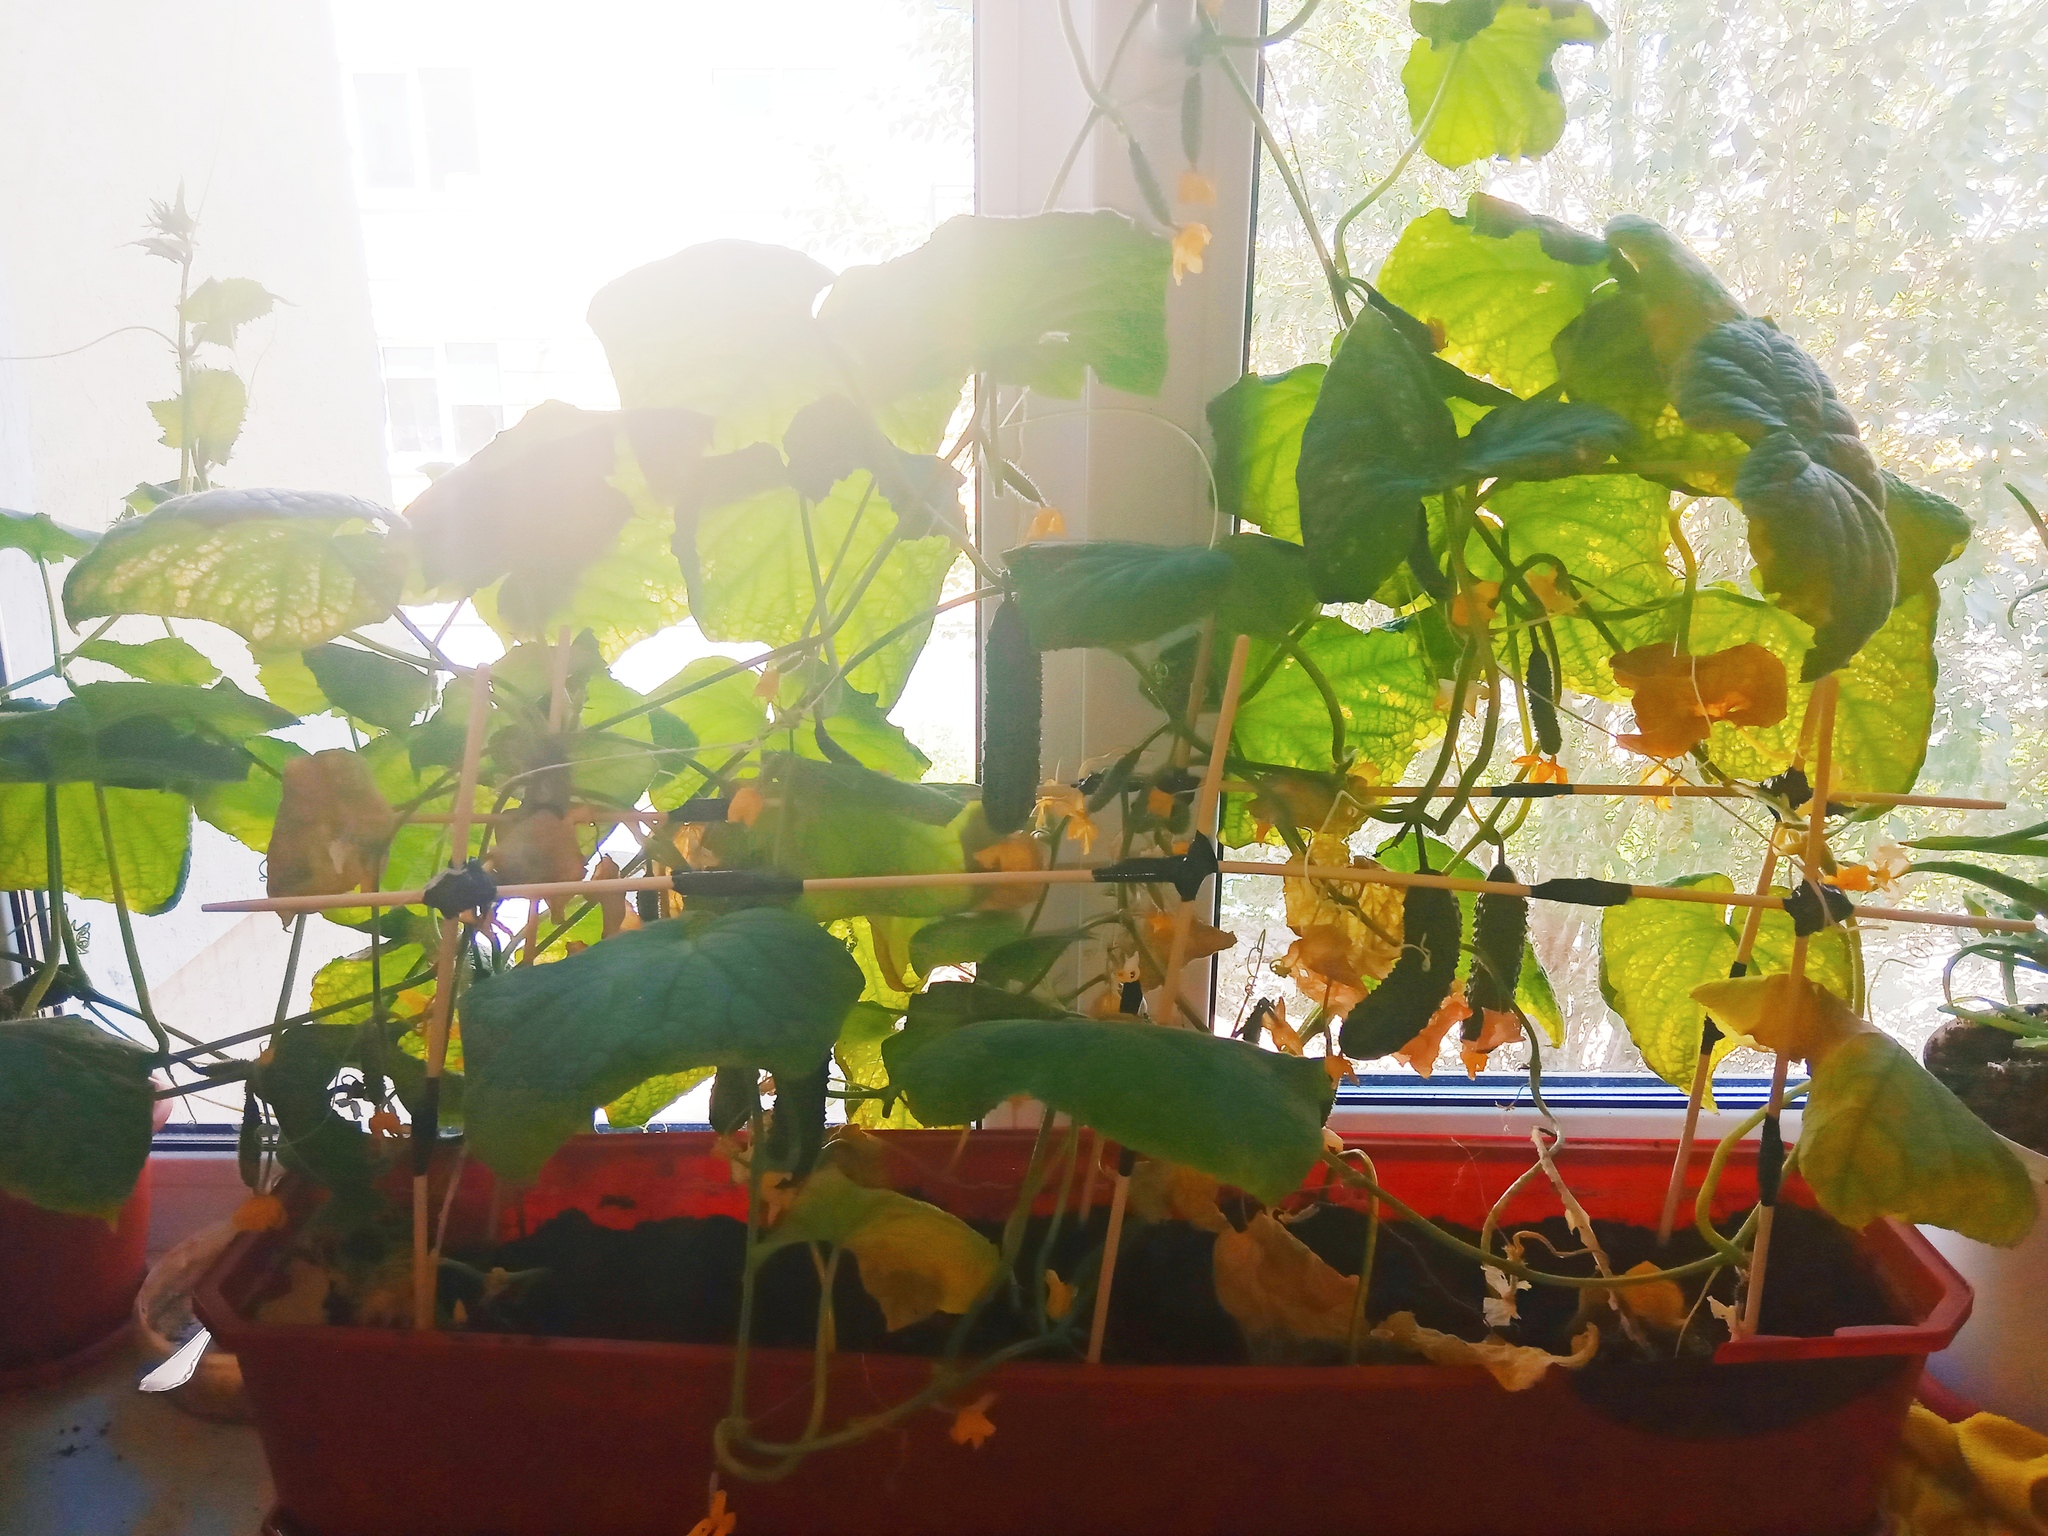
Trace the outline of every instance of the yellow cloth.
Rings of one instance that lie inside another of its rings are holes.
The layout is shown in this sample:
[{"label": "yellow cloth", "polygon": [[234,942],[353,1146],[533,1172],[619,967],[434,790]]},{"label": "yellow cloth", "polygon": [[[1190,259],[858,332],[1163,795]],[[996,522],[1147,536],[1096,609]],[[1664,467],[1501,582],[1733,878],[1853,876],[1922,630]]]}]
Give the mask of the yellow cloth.
[{"label": "yellow cloth", "polygon": [[1917,1402],[1911,1406],[1898,1457],[1889,1474],[1882,1503],[1895,1536],[2048,1536],[2048,1437],[2012,1421],[1982,1411],[1959,1424],[1951,1424]]}]

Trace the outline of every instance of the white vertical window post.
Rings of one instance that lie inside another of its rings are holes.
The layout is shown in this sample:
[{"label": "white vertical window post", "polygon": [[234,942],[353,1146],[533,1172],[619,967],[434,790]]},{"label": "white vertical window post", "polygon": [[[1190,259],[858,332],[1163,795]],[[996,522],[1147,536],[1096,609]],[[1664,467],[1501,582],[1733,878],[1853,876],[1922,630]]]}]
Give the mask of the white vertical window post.
[{"label": "white vertical window post", "polygon": [[[1173,205],[1177,220],[1206,225],[1210,235],[1201,266],[1167,292],[1167,381],[1157,398],[1125,394],[1090,379],[1076,402],[1002,392],[995,409],[1012,427],[1002,435],[1040,491],[1064,516],[1069,538],[1206,545],[1218,528],[1207,467],[1206,402],[1240,376],[1245,358],[1255,139],[1253,125],[1217,64],[1204,68],[1201,169],[1216,188],[1214,205]],[[1064,11],[1091,77],[1136,134],[1169,200],[1184,168],[1181,100],[1202,0],[979,0],[976,30],[977,200],[981,214],[1024,215],[1040,212],[1091,106],[1068,40]],[[1126,748],[1158,722],[1119,660],[1098,654],[1067,650],[1046,657],[1042,770],[1072,780],[1087,760]],[[1054,207],[1118,209],[1149,228],[1158,224],[1140,193],[1123,136],[1112,123],[1099,120],[1075,158]],[[1034,509],[1015,493],[986,482],[981,487],[982,545],[999,552],[1021,541]],[[1224,0],[1214,19],[1224,34],[1252,35],[1261,21],[1258,0]],[[1256,78],[1255,50],[1238,48],[1232,59],[1248,81]],[[1184,991],[1206,998],[1208,982],[1190,976]],[[1122,41],[1122,56],[1105,88],[1102,81]]]}]

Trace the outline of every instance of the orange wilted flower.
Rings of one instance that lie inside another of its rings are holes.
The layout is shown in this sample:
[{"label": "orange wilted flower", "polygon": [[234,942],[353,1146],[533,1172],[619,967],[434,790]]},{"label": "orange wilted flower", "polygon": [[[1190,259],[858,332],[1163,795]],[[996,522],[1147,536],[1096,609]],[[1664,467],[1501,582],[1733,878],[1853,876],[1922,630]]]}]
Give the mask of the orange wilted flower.
[{"label": "orange wilted flower", "polygon": [[288,1219],[286,1208],[277,1196],[266,1193],[251,1194],[236,1209],[231,1218],[231,1225],[237,1232],[258,1232],[278,1229],[285,1225]]},{"label": "orange wilted flower", "polygon": [[779,691],[781,680],[781,673],[778,667],[771,665],[763,670],[753,691],[755,697],[771,701],[775,699]]},{"label": "orange wilted flower", "polygon": [[1167,791],[1155,786],[1148,791],[1146,802],[1147,810],[1157,819],[1166,820],[1171,817],[1174,807],[1174,797]]},{"label": "orange wilted flower", "polygon": [[1084,855],[1091,852],[1097,829],[1087,808],[1085,797],[1078,788],[1055,781],[1046,781],[1041,786],[1034,813],[1034,826],[1043,830],[1052,820],[1065,819],[1067,837],[1080,843]]},{"label": "orange wilted flower", "polygon": [[1176,199],[1183,204],[1215,205],[1217,201],[1217,193],[1213,181],[1197,169],[1191,167],[1180,174]]},{"label": "orange wilted flower", "polygon": [[1542,604],[1547,612],[1554,615],[1564,615],[1576,612],[1579,606],[1576,600],[1560,590],[1556,576],[1551,572],[1543,570],[1530,570],[1524,574],[1524,583]]},{"label": "orange wilted flower", "polygon": [[1459,1026],[1471,1015],[1471,1007],[1466,998],[1464,983],[1456,982],[1420,1032],[1392,1055],[1426,1079],[1432,1075],[1439,1049],[1452,1028]]},{"label": "orange wilted flower", "polygon": [[1747,643],[1702,656],[1674,652],[1662,645],[1639,647],[1609,659],[1617,682],[1632,690],[1637,732],[1615,738],[1620,745],[1649,757],[1666,758],[1682,755],[1708,738],[1712,725],[1720,720],[1740,726],[1767,727],[1784,719],[1787,706],[1787,680],[1783,663],[1762,645]]},{"label": "orange wilted flower", "polygon": [[727,1498],[724,1489],[717,1489],[712,1492],[707,1515],[690,1529],[688,1536],[731,1536],[737,1525],[737,1516],[727,1508]]},{"label": "orange wilted flower", "polygon": [[727,806],[727,822],[736,822],[752,826],[765,805],[765,801],[758,788],[751,784],[743,784],[736,789]]},{"label": "orange wilted flower", "polygon": [[1056,1272],[1049,1269],[1044,1274],[1046,1290],[1046,1314],[1049,1319],[1056,1321],[1064,1317],[1071,1309],[1076,1294],[1075,1287],[1062,1280]]},{"label": "orange wilted flower", "polygon": [[1044,504],[1035,512],[1026,530],[1025,542],[1033,542],[1046,538],[1062,537],[1067,531],[1063,513],[1056,507]]},{"label": "orange wilted flower", "polygon": [[1910,857],[1900,845],[1890,842],[1881,842],[1873,849],[1868,863],[1845,866],[1839,870],[1835,883],[1843,891],[1868,891],[1889,889],[1911,870]]},{"label": "orange wilted flower", "polygon": [[1500,587],[1498,581],[1473,581],[1469,589],[1461,590],[1453,597],[1449,615],[1452,626],[1458,629],[1482,629],[1490,625],[1497,612]]},{"label": "orange wilted flower", "polygon": [[1514,765],[1527,770],[1527,781],[1533,784],[1569,784],[1568,774],[1553,756],[1537,753],[1532,753],[1514,758]]},{"label": "orange wilted flower", "polygon": [[[1668,766],[1660,763],[1651,765],[1639,782],[1662,787],[1676,786],[1685,783],[1683,776]],[[1660,810],[1668,810],[1673,806],[1675,796],[1667,795],[1651,796],[1653,806]]]},{"label": "orange wilted flower", "polygon": [[995,1427],[985,1412],[995,1401],[994,1394],[985,1394],[973,1403],[957,1411],[948,1435],[955,1444],[971,1446],[978,1450],[995,1431]]},{"label": "orange wilted flower", "polygon": [[1212,237],[1206,225],[1192,221],[1179,227],[1172,239],[1172,276],[1177,285],[1188,272],[1200,274],[1203,270],[1203,254]]},{"label": "orange wilted flower", "polygon": [[1522,1019],[1514,1012],[1488,1009],[1483,1012],[1481,1029],[1477,1040],[1460,1041],[1461,1060],[1470,1078],[1476,1078],[1478,1071],[1485,1065],[1492,1050],[1523,1038]]}]

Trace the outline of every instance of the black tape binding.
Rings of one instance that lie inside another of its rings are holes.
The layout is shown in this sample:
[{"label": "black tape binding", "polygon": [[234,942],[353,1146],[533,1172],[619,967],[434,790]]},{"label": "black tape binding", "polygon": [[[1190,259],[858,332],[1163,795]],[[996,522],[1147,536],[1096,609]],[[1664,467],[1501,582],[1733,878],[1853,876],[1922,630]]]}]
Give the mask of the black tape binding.
[{"label": "black tape binding", "polygon": [[1573,795],[1573,786],[1569,784],[1528,782],[1498,785],[1483,792],[1490,797],[1498,799],[1528,799],[1547,798]]},{"label": "black tape binding", "polygon": [[1833,924],[1844,922],[1854,914],[1854,906],[1847,896],[1836,887],[1823,885],[1816,887],[1812,881],[1806,881],[1784,898],[1784,909],[1793,919],[1795,936],[1804,937],[1810,936]]},{"label": "black tape binding", "polygon": [[673,886],[679,895],[742,899],[792,899],[803,895],[804,881],[799,877],[774,870],[716,869],[712,870],[676,870],[671,877]]},{"label": "black tape binding", "polygon": [[1767,1208],[1777,1203],[1786,1155],[1777,1115],[1770,1115],[1764,1121],[1760,1138],[1757,1165],[1757,1174],[1760,1203]]},{"label": "black tape binding", "polygon": [[1793,767],[1778,775],[1764,781],[1758,786],[1765,794],[1783,802],[1796,812],[1813,799],[1811,785],[1802,769]]},{"label": "black tape binding", "polygon": [[423,892],[423,903],[451,919],[462,912],[480,910],[490,906],[497,900],[497,884],[478,859],[472,858],[462,867],[445,870],[428,883]]},{"label": "black tape binding", "polygon": [[1143,1003],[1143,989],[1141,980],[1135,979],[1120,984],[1119,1013],[1134,1016],[1142,1013]]},{"label": "black tape binding", "polygon": [[1627,884],[1588,878],[1554,878],[1530,887],[1530,895],[1536,899],[1588,906],[1607,907],[1623,905],[1631,899],[1631,889]]},{"label": "black tape binding", "polygon": [[1187,853],[1169,857],[1134,858],[1098,867],[1093,872],[1093,880],[1102,883],[1163,883],[1172,885],[1183,901],[1193,901],[1204,882],[1219,869],[1216,847],[1206,836],[1198,834],[1192,838]]}]

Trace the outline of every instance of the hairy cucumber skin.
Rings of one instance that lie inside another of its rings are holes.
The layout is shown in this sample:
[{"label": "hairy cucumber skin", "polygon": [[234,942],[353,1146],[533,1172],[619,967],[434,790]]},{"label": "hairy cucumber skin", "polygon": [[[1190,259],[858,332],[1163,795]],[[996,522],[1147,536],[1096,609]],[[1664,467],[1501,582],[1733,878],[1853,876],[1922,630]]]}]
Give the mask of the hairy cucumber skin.
[{"label": "hairy cucumber skin", "polygon": [[1555,686],[1548,654],[1539,641],[1532,646],[1533,653],[1528,666],[1525,690],[1531,720],[1540,752],[1553,757],[1562,749],[1561,728],[1555,705]]},{"label": "hairy cucumber skin", "polygon": [[1002,835],[1023,828],[1035,805],[1039,781],[1042,716],[1043,665],[1041,653],[1032,645],[1022,612],[1013,598],[1005,598],[991,618],[985,641],[981,779],[983,813],[991,830]]},{"label": "hairy cucumber skin", "polygon": [[[1482,893],[1476,903],[1473,945],[1474,957],[1468,994],[1475,1022],[1487,1011],[1512,1012],[1527,935],[1528,907],[1527,898]],[[1517,883],[1513,870],[1502,860],[1488,876],[1490,882]]]},{"label": "hairy cucumber skin", "polygon": [[1395,1051],[1419,1034],[1448,994],[1455,979],[1460,950],[1461,915],[1454,893],[1429,887],[1409,887],[1403,901],[1403,951],[1387,977],[1346,1017],[1339,1041],[1343,1054],[1354,1059],[1373,1059]]}]

